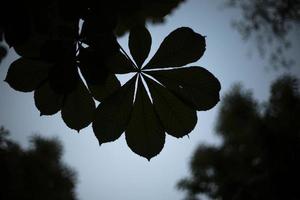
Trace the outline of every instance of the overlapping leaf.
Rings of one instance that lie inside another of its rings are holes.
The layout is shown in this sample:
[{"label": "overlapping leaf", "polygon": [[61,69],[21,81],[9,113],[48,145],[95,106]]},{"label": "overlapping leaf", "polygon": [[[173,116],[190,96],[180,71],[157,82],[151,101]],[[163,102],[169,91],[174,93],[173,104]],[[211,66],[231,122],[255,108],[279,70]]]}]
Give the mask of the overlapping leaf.
[{"label": "overlapping leaf", "polygon": [[134,93],[135,85],[135,77],[129,81],[121,88],[114,93],[100,104],[97,109],[93,123],[93,129],[96,136],[100,144],[113,141],[119,138],[126,128],[128,124],[132,108],[133,102]]},{"label": "overlapping leaf", "polygon": [[89,84],[88,86],[90,90],[93,97],[97,100],[101,102],[102,101],[106,98],[110,96],[112,94],[117,90],[119,89],[121,85],[119,81],[115,75],[113,74],[109,74],[106,78],[105,82],[102,84]]}]

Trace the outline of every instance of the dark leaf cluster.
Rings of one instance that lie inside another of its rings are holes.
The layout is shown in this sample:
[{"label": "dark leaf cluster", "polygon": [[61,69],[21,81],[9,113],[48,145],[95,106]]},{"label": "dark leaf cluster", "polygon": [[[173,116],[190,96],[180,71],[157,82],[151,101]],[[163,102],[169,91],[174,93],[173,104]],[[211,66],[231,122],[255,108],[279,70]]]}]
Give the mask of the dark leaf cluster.
[{"label": "dark leaf cluster", "polygon": [[[181,1],[148,1],[137,0],[133,1],[112,1],[104,6],[100,2],[88,1],[70,6],[62,1],[49,1],[32,4],[28,3],[16,8],[20,18],[12,18],[2,23],[5,41],[22,57],[12,63],[8,71],[5,81],[16,90],[24,92],[34,92],[34,100],[36,106],[42,115],[52,115],[60,111],[62,118],[67,126],[78,131],[86,127],[92,122],[94,132],[100,143],[114,141],[125,131],[127,144],[134,152],[149,159],[159,153],[163,147],[165,139],[165,132],[176,137],[182,137],[192,131],[197,121],[196,110],[207,110],[213,107],[219,100],[220,83],[210,72],[200,66],[186,67],[187,64],[197,61],[204,53],[206,46],[204,37],[187,27],[178,28],[167,36],[152,59],[147,64],[143,63],[148,56],[152,41],[150,33],[145,27],[146,19],[160,20]],[[129,47],[133,60],[126,53],[117,41],[116,36],[119,30],[126,30],[130,28]],[[132,72],[137,74],[122,87],[115,74],[123,74]],[[130,18],[130,24],[125,23],[126,18]],[[97,108],[95,101],[101,102]]]}]

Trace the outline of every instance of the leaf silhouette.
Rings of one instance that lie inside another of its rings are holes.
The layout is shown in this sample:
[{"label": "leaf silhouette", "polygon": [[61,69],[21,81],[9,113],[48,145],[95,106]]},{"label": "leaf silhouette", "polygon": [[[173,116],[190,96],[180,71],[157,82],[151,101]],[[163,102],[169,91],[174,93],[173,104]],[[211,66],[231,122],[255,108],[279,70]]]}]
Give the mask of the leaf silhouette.
[{"label": "leaf silhouette", "polygon": [[81,80],[80,82],[75,90],[66,96],[62,110],[61,114],[63,119],[67,126],[78,131],[78,133],[80,129],[84,128],[90,124],[93,118],[94,113],[95,109],[95,103],[93,99],[91,98],[91,94]]},{"label": "leaf silhouette", "polygon": [[58,112],[62,108],[64,95],[55,93],[51,87],[48,81],[44,83],[39,87],[39,88],[35,90],[34,95],[35,104],[41,115],[52,115]]},{"label": "leaf silhouette", "polygon": [[47,38],[38,34],[32,34],[30,38],[21,44],[16,45],[14,46],[14,50],[21,56],[27,58],[36,59],[40,57],[41,57],[41,50],[43,46],[44,44],[45,46],[46,40]]},{"label": "leaf silhouette", "polygon": [[108,75],[104,84],[97,84],[93,85],[93,84],[88,85],[89,88],[91,93],[94,98],[95,99],[101,102],[102,101],[107,97],[114,93],[117,89],[119,89],[121,85],[119,81],[115,75],[113,74],[109,74],[111,75]]},{"label": "leaf silhouette", "polygon": [[205,39],[202,35],[196,33],[191,29],[187,27],[181,27],[172,32],[165,38],[157,51],[153,57],[149,62],[144,68],[145,69],[161,68],[176,67],[181,67],[185,65],[196,61],[201,58],[206,48]]},{"label": "leaf silhouette", "polygon": [[136,79],[136,76],[135,76],[123,86],[113,94],[102,102],[97,108],[95,116],[93,122],[93,130],[100,144],[113,141],[119,138],[125,130],[127,126],[129,121],[133,103],[134,92]]},{"label": "leaf silhouette", "polygon": [[19,59],[13,62],[10,67],[7,73],[7,75],[5,81],[13,88],[18,91],[26,92],[30,92],[34,90],[47,78],[50,65],[44,62],[36,60],[32,60],[24,58],[19,58]]},{"label": "leaf silhouette", "polygon": [[93,47],[90,47],[86,48],[81,48],[78,56],[79,60],[79,67],[82,74],[88,85],[92,84],[93,85],[104,84],[109,74],[109,70],[105,67],[105,62],[101,51],[97,49],[91,48]]},{"label": "leaf silhouette", "polygon": [[157,155],[163,148],[165,140],[165,135],[164,130],[154,111],[153,106],[141,81],[141,78],[139,78],[138,83],[135,102],[134,102],[132,114],[127,128],[125,132],[126,139],[127,143],[131,150],[139,155],[144,157],[149,160],[153,157]]},{"label": "leaf silhouette", "polygon": [[124,74],[136,71],[132,63],[130,60],[126,58],[126,57],[122,52],[118,51],[118,52],[109,58],[108,59],[106,63],[106,65],[107,69],[111,71],[112,73],[117,74]]},{"label": "leaf silhouette", "polygon": [[149,78],[145,77],[145,79],[148,85],[151,95],[153,99],[153,104],[156,112],[160,120],[161,121],[166,132],[171,135],[178,138],[186,135],[193,130],[197,122],[197,118],[196,111],[184,104],[181,100],[177,98],[171,93],[163,86],[155,82]]},{"label": "leaf silhouette", "polygon": [[192,67],[170,70],[150,71],[146,73],[152,76],[164,85],[187,104],[193,108],[197,110],[206,110],[210,109],[215,106],[219,99],[219,93],[221,86],[217,78],[216,78],[207,70],[201,67],[192,66]]},{"label": "leaf silhouette", "polygon": [[137,26],[131,30],[129,36],[129,46],[130,52],[138,67],[141,68],[141,67],[145,60],[147,58],[150,51],[152,39],[151,40],[151,36],[148,30],[143,26]]},{"label": "leaf silhouette", "polygon": [[69,93],[73,91],[77,86],[80,78],[78,72],[77,68],[75,63],[68,60],[62,60],[60,63],[56,64],[51,68],[50,68],[48,76],[49,76],[49,82],[51,87],[56,93],[63,94]]}]

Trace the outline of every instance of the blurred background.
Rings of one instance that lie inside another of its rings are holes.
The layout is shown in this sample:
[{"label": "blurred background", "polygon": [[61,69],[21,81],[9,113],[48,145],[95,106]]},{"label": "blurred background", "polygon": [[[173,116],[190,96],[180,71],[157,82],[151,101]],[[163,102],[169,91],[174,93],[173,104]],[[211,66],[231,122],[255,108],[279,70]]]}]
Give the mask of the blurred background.
[{"label": "blurred background", "polygon": [[[259,5],[258,1],[226,1],[186,0],[181,3],[166,16],[164,22],[159,24],[147,23],[147,27],[152,35],[152,47],[148,60],[155,53],[163,39],[172,31],[179,27],[185,26],[191,28],[196,32],[206,36],[206,50],[202,58],[192,65],[202,66],[207,69],[217,77],[221,83],[221,101],[211,110],[204,112],[198,112],[198,122],[194,130],[186,137],[179,139],[167,135],[165,146],[161,153],[149,162],[145,159],[133,153],[127,146],[124,135],[115,142],[99,145],[90,125],[79,133],[68,128],[63,122],[59,113],[49,117],[40,115],[34,104],[33,93],[23,93],[14,91],[6,82],[0,82],[0,124],[10,131],[9,138],[19,144],[23,148],[30,147],[29,139],[32,134],[37,134],[43,137],[57,137],[61,142],[64,149],[62,161],[73,168],[77,175],[75,190],[76,195],[80,200],[113,199],[148,200],[183,199],[190,193],[189,199],[195,198],[194,194],[200,198],[207,199],[243,199],[241,195],[233,195],[234,191],[227,195],[221,192],[221,183],[225,186],[227,181],[207,180],[203,177],[215,176],[216,169],[208,170],[203,163],[195,164],[197,168],[206,170],[200,182],[206,180],[211,185],[197,188],[200,183],[191,181],[196,174],[190,166],[191,161],[195,160],[193,152],[197,149],[201,158],[207,158],[202,154],[208,147],[220,151],[227,141],[223,133],[237,133],[243,132],[241,127],[237,132],[233,124],[226,132],[219,128],[225,114],[236,108],[227,107],[230,101],[234,102],[230,96],[240,96],[249,106],[241,106],[240,110],[247,113],[251,109],[255,110],[256,119],[262,124],[267,120],[268,110],[272,108],[272,94],[271,87],[274,82],[283,75],[289,74],[296,78],[300,77],[299,57],[300,47],[299,5],[298,1],[293,1],[290,10],[286,7],[285,22],[280,17],[273,21],[270,16],[278,17],[272,8],[267,8],[271,13],[269,17],[264,14],[259,16],[267,5]],[[19,56],[10,48],[0,64],[0,79],[4,81],[9,65]],[[297,108],[299,112],[299,100],[297,92],[297,80],[288,80],[284,88],[292,87],[290,94],[296,99],[289,109],[287,116]],[[121,45],[128,53],[128,32],[117,39]],[[246,121],[238,121],[239,115],[233,115],[232,121],[226,123],[237,123],[242,124]],[[295,133],[294,138],[299,142],[299,126],[292,129]],[[244,135],[260,132],[250,124],[248,129],[250,133]],[[123,84],[128,79],[127,75],[117,76]],[[251,140],[246,148],[259,145]],[[247,179],[258,172],[249,173],[242,179]],[[296,141],[295,148],[289,151],[293,152],[300,145]],[[226,165],[222,162],[214,165],[221,167]],[[299,120],[298,116],[293,116],[293,122]],[[247,173],[241,170],[239,177]],[[277,123],[270,121],[266,126]],[[257,158],[258,152],[250,158]],[[223,187],[223,190],[230,191],[230,188]],[[244,139],[236,143],[244,144]],[[233,172],[224,170],[224,174]],[[244,196],[247,192],[242,192],[238,190]],[[291,164],[298,159],[292,159]],[[261,199],[254,197],[248,199]],[[233,160],[228,166],[233,165]],[[252,152],[260,150],[248,150]],[[296,195],[287,199],[293,199]],[[274,151],[280,147],[276,146]],[[244,156],[240,154],[234,156]]]}]

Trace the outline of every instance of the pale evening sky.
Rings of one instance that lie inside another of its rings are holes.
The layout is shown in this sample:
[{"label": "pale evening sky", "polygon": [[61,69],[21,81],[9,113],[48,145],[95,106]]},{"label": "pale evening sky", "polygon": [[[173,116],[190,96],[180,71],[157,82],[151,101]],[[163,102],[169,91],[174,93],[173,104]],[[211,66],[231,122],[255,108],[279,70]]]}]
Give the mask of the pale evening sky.
[{"label": "pale evening sky", "polygon": [[[214,127],[219,105],[206,112],[198,112],[198,122],[196,127],[189,136],[179,139],[167,136],[165,146],[161,153],[149,162],[144,158],[133,153],[127,146],[124,135],[115,142],[99,146],[96,138],[93,134],[91,126],[84,129],[79,133],[66,127],[61,118],[59,113],[53,116],[40,116],[38,111],[35,107],[33,99],[33,93],[26,93],[16,92],[4,82],[0,82],[0,125],[11,131],[11,137],[25,146],[28,144],[28,137],[34,133],[49,137],[56,136],[62,140],[65,150],[64,161],[78,172],[77,194],[80,200],[120,200],[154,200],[179,200],[183,198],[184,194],[175,188],[177,181],[188,174],[188,163],[193,151],[199,143],[208,143],[217,145],[221,140],[214,135]],[[296,36],[300,33],[299,29],[293,32],[291,36],[295,42],[289,54],[296,59],[296,66],[288,70],[281,69],[275,70],[264,60],[259,57],[252,42],[245,43],[231,25],[232,20],[240,17],[240,13],[236,10],[228,9],[222,9],[222,1],[196,0],[188,0],[176,9],[166,18],[166,23],[159,25],[149,25],[148,28],[151,33],[153,42],[150,57],[152,56],[165,36],[178,27],[185,26],[191,27],[194,31],[207,36],[206,40],[207,48],[203,57],[198,62],[189,65],[198,65],[204,67],[214,74],[220,81],[222,86],[221,97],[235,82],[241,82],[245,87],[253,90],[254,96],[260,100],[264,100],[268,98],[270,83],[286,71],[300,77],[300,65],[299,51],[300,43]],[[9,64],[18,57],[11,49],[8,56],[2,63],[0,67],[0,80],[4,80]],[[128,53],[127,35],[119,39],[120,43]],[[121,76],[122,83],[126,77]],[[252,57],[247,56],[252,52]]]}]

